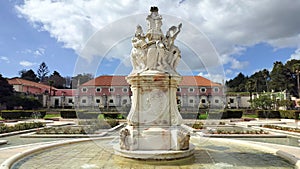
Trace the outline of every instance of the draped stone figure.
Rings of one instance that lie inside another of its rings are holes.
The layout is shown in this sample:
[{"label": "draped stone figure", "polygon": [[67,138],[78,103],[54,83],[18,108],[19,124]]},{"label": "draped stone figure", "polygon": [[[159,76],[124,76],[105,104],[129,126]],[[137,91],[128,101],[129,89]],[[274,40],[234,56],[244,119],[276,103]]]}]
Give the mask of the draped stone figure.
[{"label": "draped stone figure", "polygon": [[132,40],[132,44],[133,48],[131,53],[131,57],[133,66],[133,70],[130,74],[140,73],[144,71],[150,70],[154,70],[163,72],[171,74],[177,74],[176,69],[181,57],[180,51],[178,47],[173,44],[178,34],[180,33],[182,25],[181,23],[177,26],[170,27],[165,36],[161,30],[162,22],[162,16],[158,14],[158,8],[151,8],[151,13],[146,17],[148,29],[145,36],[143,33],[142,28],[139,24],[137,27],[135,35]]}]

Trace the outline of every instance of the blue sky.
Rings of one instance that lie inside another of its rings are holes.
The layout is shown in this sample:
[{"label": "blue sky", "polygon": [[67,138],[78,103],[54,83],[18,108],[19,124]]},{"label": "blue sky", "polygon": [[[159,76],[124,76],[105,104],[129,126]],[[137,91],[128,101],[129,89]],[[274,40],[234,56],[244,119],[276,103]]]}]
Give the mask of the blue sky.
[{"label": "blue sky", "polygon": [[[300,1],[287,0],[283,2],[279,0],[247,1],[230,0],[216,1],[207,0],[193,1],[173,1],[169,0],[163,1],[134,1],[130,0],[118,1],[93,0],[89,1],[81,0],[72,1],[62,0],[55,1],[45,0],[12,0],[8,1],[0,1],[0,19],[2,23],[0,27],[0,73],[5,77],[16,77],[21,69],[30,69],[37,70],[40,63],[45,62],[48,66],[50,72],[57,71],[63,76],[72,76],[82,72],[91,73],[96,75],[107,74],[127,74],[131,72],[130,59],[130,32],[134,33],[136,24],[141,24],[146,31],[146,19],[150,6],[157,5],[163,17],[163,33],[171,26],[183,22],[183,28],[177,39],[176,43],[182,51],[182,60],[177,70],[182,74],[198,74],[219,82],[234,77],[240,72],[246,75],[250,75],[259,70],[272,68],[273,62],[280,61],[284,63],[290,59],[300,59],[300,6]],[[200,40],[195,42],[194,36]],[[109,43],[113,38],[115,43]],[[215,53],[211,56],[213,49]]]}]

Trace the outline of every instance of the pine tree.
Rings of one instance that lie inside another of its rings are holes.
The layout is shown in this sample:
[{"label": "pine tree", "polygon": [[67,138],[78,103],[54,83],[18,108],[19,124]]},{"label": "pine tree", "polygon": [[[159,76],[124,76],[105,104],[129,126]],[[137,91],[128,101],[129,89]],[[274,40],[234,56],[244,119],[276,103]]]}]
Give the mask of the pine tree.
[{"label": "pine tree", "polygon": [[46,62],[42,62],[39,67],[37,71],[37,75],[41,83],[42,82],[43,82],[45,78],[49,72],[48,67],[45,63]]}]

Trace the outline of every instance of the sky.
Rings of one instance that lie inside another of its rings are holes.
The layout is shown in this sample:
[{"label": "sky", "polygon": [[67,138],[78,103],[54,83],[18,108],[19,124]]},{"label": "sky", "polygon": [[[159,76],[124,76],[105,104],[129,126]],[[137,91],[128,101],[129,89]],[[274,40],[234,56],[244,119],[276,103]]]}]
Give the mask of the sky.
[{"label": "sky", "polygon": [[290,0],[262,0],[258,1],[248,0],[182,0],[178,1],[174,0],[124,0],[120,1],[98,0],[1,0],[0,4],[0,74],[9,78],[19,76],[19,71],[32,69],[36,71],[42,62],[46,63],[51,73],[57,71],[63,76],[74,76],[80,73],[91,73],[96,76],[107,74],[111,75],[115,74],[126,75],[130,73],[132,68],[130,63],[131,39],[134,34],[136,25],[140,24],[147,31],[146,19],[151,6],[157,6],[163,18],[163,25],[162,29],[164,33],[173,25],[183,24],[182,29],[175,42],[181,51],[182,58],[176,71],[183,75],[200,75],[217,82],[233,78],[240,72],[249,76],[258,71],[264,69],[271,70],[275,61],[285,62],[291,59],[300,59],[300,1]]}]

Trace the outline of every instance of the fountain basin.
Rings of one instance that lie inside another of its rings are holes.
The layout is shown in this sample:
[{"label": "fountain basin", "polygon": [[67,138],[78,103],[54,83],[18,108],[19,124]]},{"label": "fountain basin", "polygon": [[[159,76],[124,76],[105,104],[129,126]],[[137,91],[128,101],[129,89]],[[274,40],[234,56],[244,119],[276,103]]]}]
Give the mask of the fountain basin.
[{"label": "fountain basin", "polygon": [[195,146],[192,144],[190,144],[188,150],[164,150],[140,150],[131,151],[127,150],[123,150],[119,148],[119,145],[115,145],[114,147],[115,153],[116,154],[123,157],[136,159],[145,160],[171,160],[183,158],[188,157],[194,154]]}]

